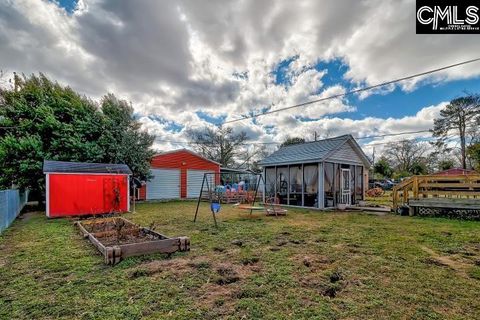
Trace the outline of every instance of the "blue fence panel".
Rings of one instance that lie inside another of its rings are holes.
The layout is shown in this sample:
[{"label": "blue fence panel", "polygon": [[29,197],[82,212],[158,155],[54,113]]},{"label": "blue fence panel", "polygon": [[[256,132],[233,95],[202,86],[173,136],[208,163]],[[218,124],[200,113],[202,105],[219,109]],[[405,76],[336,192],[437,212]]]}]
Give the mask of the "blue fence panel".
[{"label": "blue fence panel", "polygon": [[0,192],[0,233],[7,228],[8,228],[18,215],[25,204],[28,200],[28,191],[21,193],[17,190],[4,190]]}]

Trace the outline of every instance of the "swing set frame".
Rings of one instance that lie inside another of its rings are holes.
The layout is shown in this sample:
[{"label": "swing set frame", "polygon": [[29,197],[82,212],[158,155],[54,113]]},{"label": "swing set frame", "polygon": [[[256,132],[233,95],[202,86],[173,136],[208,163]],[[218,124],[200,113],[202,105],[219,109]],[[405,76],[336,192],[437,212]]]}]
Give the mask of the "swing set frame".
[{"label": "swing set frame", "polygon": [[[212,208],[212,204],[214,201],[218,201],[218,203],[221,203],[221,199],[216,190],[217,183],[216,178],[217,176],[221,177],[223,173],[217,173],[212,172],[208,173],[204,173],[204,175],[200,192],[198,199],[194,218],[193,222],[196,222],[198,215],[199,208],[202,198],[204,191],[204,187],[206,186],[208,194],[208,199],[210,204],[210,208],[214,222],[216,228],[218,225],[216,215]],[[255,209],[253,208],[258,194],[258,189],[261,181],[265,186],[265,180],[262,173],[255,173],[247,171],[241,171],[243,172],[231,173],[224,173],[224,175],[230,176],[231,179],[235,175],[239,176],[242,174],[253,176],[255,177],[255,186],[253,199],[250,210],[250,216]],[[217,199],[214,199],[214,192]],[[213,179],[208,178],[213,175]],[[212,182],[215,185],[211,186]],[[213,191],[211,190],[213,186]]]}]

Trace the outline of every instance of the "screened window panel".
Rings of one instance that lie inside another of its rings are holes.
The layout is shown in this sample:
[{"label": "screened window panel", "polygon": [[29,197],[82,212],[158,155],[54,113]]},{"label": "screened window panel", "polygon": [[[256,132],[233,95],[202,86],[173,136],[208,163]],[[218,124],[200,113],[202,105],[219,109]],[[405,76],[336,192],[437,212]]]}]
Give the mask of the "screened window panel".
[{"label": "screened window panel", "polygon": [[302,165],[291,165],[289,168],[290,177],[289,175],[289,187],[290,185],[288,204],[293,205],[302,206]]},{"label": "screened window panel", "polygon": [[356,180],[355,167],[354,165],[350,165],[350,184],[351,202],[353,204],[355,204],[355,182]]},{"label": "screened window panel", "polygon": [[290,166],[290,192],[293,193],[302,192],[302,166],[300,165],[298,166]]},{"label": "screened window panel", "polygon": [[356,166],[356,182],[355,189],[356,199],[358,200],[362,200],[363,198],[363,167],[361,166]]},{"label": "screened window panel", "polygon": [[317,207],[318,205],[318,164],[312,165],[304,165],[304,206],[311,207]]},{"label": "screened window panel", "polygon": [[288,180],[289,176],[289,170],[288,166],[283,166],[285,167],[277,167],[277,178],[276,183],[277,181],[276,191],[280,199],[280,203],[283,204],[288,204],[288,192],[289,184]]},{"label": "screened window panel", "polygon": [[324,165],[324,206],[327,207],[334,207],[335,203],[334,202],[335,195],[334,190],[334,164],[332,163],[326,162]]}]

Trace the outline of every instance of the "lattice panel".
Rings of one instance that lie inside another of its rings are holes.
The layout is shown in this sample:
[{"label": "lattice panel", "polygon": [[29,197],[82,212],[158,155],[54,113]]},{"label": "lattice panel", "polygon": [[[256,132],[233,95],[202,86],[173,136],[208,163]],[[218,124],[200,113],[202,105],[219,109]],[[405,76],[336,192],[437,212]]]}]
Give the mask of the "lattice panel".
[{"label": "lattice panel", "polygon": [[418,207],[416,214],[420,216],[439,216],[452,218],[456,218],[472,220],[480,220],[480,210],[456,209],[436,208],[422,207]]}]

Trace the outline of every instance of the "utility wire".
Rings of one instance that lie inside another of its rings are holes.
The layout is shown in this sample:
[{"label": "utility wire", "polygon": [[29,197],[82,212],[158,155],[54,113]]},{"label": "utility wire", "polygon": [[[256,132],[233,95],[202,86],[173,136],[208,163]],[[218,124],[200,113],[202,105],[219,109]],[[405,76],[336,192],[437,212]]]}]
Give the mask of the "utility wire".
[{"label": "utility wire", "polygon": [[389,81],[384,82],[374,85],[345,92],[345,93],[338,94],[306,102],[286,107],[268,111],[255,115],[245,116],[241,118],[225,121],[224,120],[223,124],[232,123],[249,119],[256,118],[262,116],[296,108],[312,104],[345,96],[365,91],[407,80],[441,71],[459,66],[479,61],[480,58],[473,59],[454,64],[431,70],[404,77]]},{"label": "utility wire", "polygon": [[[369,139],[379,138],[393,136],[397,136],[409,134],[414,134],[419,133],[430,132],[430,130],[419,130],[417,131],[412,131],[396,133],[378,135],[374,135],[361,137],[354,137],[356,140]],[[155,141],[160,142],[164,142],[176,144],[180,144],[201,145],[211,144],[214,145],[211,143],[207,143],[188,141],[178,141],[159,139],[156,138]],[[250,141],[252,142],[247,141],[241,145],[277,145],[282,143],[280,142],[258,142]]]},{"label": "utility wire", "polygon": [[[374,135],[359,137],[353,137],[357,140],[370,139],[381,138],[394,136],[398,136],[412,134],[432,132],[429,128],[424,130],[410,131],[406,131],[395,133],[384,134],[378,135]],[[171,140],[157,139],[158,137],[154,139],[157,142],[163,142],[175,144],[194,145],[217,145],[213,143],[196,142],[190,141],[175,141]],[[247,141],[239,145],[249,146],[250,145],[278,145],[283,143],[281,142],[261,142]],[[380,145],[401,141],[402,140],[394,141],[383,142],[368,144],[363,145],[362,147],[367,147],[371,146]],[[421,138],[430,139],[435,137],[419,137]],[[458,137],[458,135],[446,135],[452,137]],[[415,140],[419,138],[414,138],[412,139],[405,139],[408,140]],[[471,128],[476,128],[472,126]]]}]

